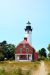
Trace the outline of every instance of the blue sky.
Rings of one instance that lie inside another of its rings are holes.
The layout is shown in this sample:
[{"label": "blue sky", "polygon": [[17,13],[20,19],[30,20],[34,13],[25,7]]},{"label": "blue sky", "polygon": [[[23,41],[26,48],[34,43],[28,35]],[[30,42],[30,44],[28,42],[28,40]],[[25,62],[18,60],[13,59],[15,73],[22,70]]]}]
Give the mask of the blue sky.
[{"label": "blue sky", "polygon": [[25,35],[25,33],[24,29],[28,20],[31,22],[31,25],[33,29],[32,34],[32,46],[37,50],[41,49],[42,47],[47,48],[47,47],[50,42],[50,0],[0,0],[0,42],[4,40],[5,40],[9,43],[15,43],[13,44],[18,45],[19,42],[22,41]]}]

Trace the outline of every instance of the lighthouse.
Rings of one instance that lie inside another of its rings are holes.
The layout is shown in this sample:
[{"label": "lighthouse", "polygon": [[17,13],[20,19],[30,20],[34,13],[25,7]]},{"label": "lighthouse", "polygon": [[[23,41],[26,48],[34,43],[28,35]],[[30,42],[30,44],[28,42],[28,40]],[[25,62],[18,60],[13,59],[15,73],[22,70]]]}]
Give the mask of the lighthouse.
[{"label": "lighthouse", "polygon": [[26,23],[27,25],[25,29],[25,39],[26,37],[28,42],[31,46],[32,44],[32,29],[31,24],[28,20],[28,23]]},{"label": "lighthouse", "polygon": [[27,26],[25,28],[25,35],[24,40],[19,43],[16,48],[15,55],[15,61],[22,61],[20,62],[27,61],[33,61],[38,60],[38,54],[35,50],[33,46],[32,48],[32,29],[31,24],[28,20]]}]

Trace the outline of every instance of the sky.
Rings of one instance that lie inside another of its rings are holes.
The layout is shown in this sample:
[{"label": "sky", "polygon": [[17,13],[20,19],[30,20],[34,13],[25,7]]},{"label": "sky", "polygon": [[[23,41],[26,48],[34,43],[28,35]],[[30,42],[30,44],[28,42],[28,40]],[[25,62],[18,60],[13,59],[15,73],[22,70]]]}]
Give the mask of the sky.
[{"label": "sky", "polygon": [[0,41],[1,43],[4,39],[5,40],[9,43],[15,44],[17,46],[23,39],[25,35],[25,31],[24,28],[25,28],[27,24],[26,24],[28,20],[31,22],[31,25],[33,29],[32,34],[32,45],[37,51],[42,48],[43,48],[43,47],[47,49],[48,45],[50,42],[50,0],[0,0]]}]

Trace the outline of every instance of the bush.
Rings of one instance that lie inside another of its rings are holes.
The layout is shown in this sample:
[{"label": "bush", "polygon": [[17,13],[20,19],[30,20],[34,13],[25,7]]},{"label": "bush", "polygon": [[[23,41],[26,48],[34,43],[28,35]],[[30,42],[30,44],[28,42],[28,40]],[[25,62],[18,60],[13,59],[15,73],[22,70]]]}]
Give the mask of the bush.
[{"label": "bush", "polygon": [[4,61],[4,55],[2,54],[0,54],[0,61]]},{"label": "bush", "polygon": [[0,75],[5,75],[5,70],[4,69],[0,69]]},{"label": "bush", "polygon": [[47,74],[50,75],[50,73]]},{"label": "bush", "polygon": [[50,60],[50,52],[48,55],[48,56]]}]

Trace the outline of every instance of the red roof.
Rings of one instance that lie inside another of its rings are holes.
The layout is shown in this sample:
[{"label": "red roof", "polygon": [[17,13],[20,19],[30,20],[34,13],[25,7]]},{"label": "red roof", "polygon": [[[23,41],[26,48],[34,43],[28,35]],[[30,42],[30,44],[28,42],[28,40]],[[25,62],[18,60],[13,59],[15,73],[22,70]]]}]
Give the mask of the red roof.
[{"label": "red roof", "polygon": [[28,41],[24,40],[20,43],[24,44],[28,44]]}]

